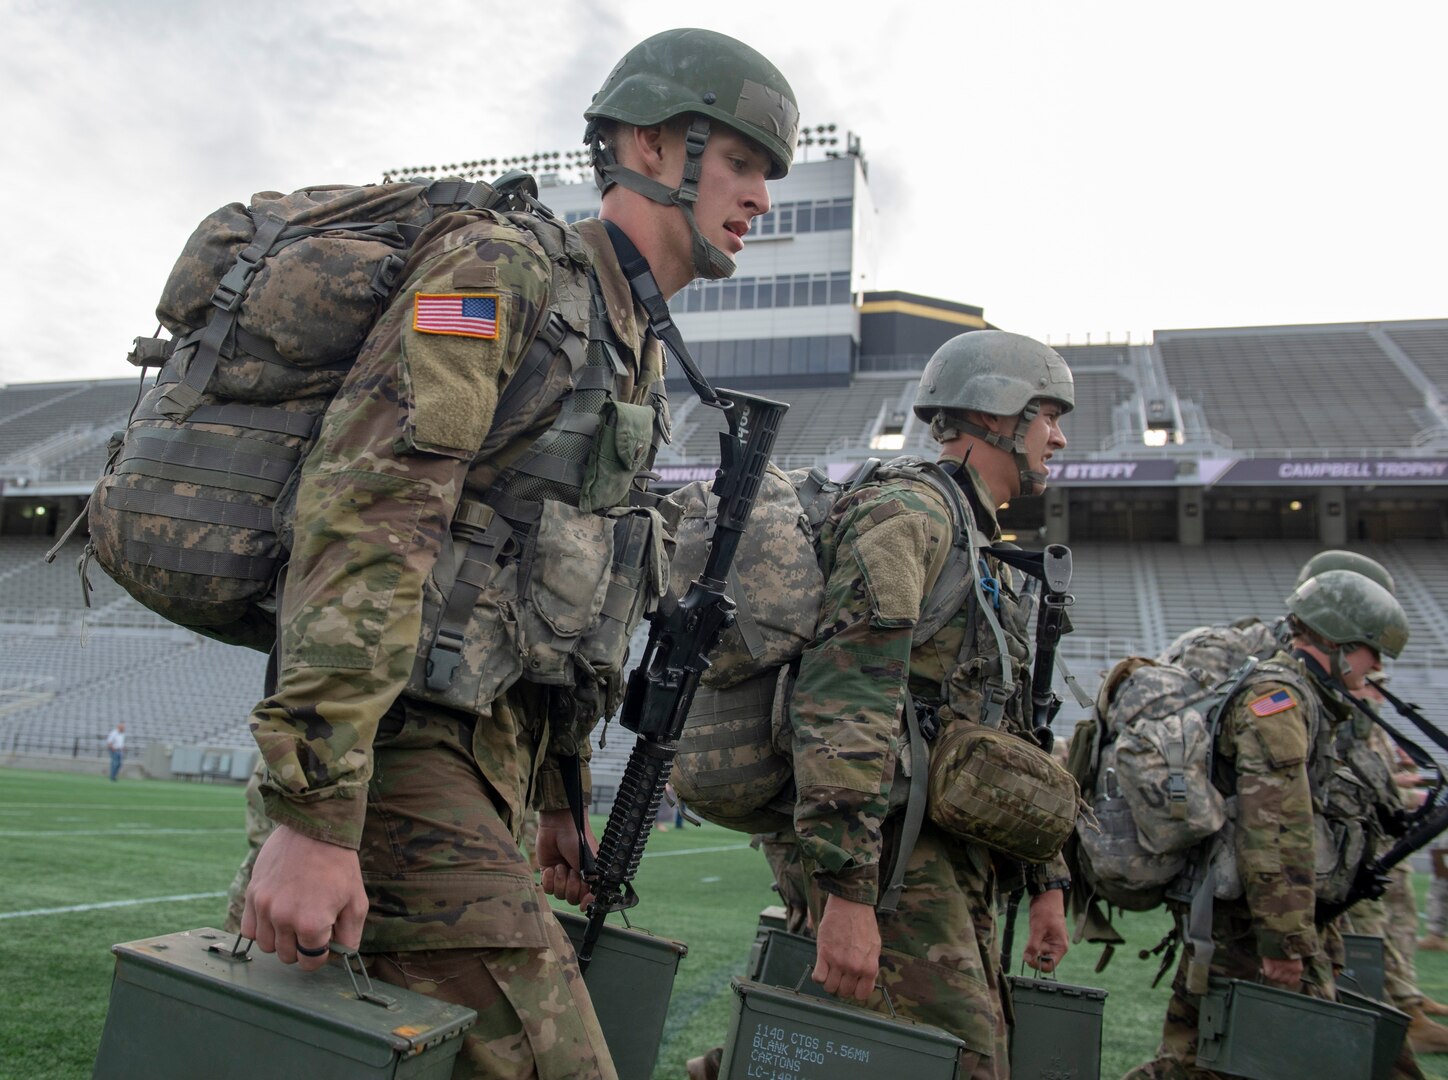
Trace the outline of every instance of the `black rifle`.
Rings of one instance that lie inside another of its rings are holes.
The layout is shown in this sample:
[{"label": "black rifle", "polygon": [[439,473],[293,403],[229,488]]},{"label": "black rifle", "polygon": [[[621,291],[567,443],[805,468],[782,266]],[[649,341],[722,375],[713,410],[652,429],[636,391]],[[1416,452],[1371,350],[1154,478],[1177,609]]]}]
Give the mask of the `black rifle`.
[{"label": "black rifle", "polygon": [[720,434],[721,465],[710,492],[720,501],[709,553],[700,575],[677,602],[668,596],[651,617],[651,631],[639,665],[630,675],[620,716],[622,725],[639,736],[627,765],[591,871],[585,863],[585,875],[594,897],[577,957],[585,970],[608,913],[632,907],[639,901],[632,885],[660,804],[700,676],[709,665],[707,655],[721,632],[732,623],[735,604],[724,592],[736,549],[749,519],[786,404],[721,388],[716,393],[730,404],[726,414],[730,430]]}]

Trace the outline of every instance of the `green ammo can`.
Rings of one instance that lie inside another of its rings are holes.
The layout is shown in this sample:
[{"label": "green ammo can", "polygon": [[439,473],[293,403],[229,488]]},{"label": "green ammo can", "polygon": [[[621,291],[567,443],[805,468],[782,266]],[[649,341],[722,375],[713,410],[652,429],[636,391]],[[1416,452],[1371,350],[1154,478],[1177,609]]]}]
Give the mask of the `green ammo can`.
[{"label": "green ammo can", "polygon": [[1067,1076],[1075,1080],[1097,1080],[1100,1074],[1101,1036],[1106,990],[1070,985],[1050,978],[1010,977],[1012,1003],[1015,1019],[1010,1035],[1010,1074],[1017,1080],[1052,1080]]},{"label": "green ammo can", "polygon": [[1351,981],[1351,988],[1372,999],[1383,1000],[1385,992],[1385,949],[1383,939],[1378,936],[1344,933],[1345,965],[1342,976]]},{"label": "green ammo can", "polygon": [[811,996],[835,1000],[821,986],[807,976],[816,963],[816,944],[812,938],[767,926],[761,921],[750,956],[748,979],[767,985],[788,988]]},{"label": "green ammo can", "polygon": [[1213,978],[1200,1006],[1197,1064],[1247,1080],[1283,1080],[1288,1077],[1309,1077],[1313,1080],[1363,1080],[1373,1075],[1377,1018],[1373,1012],[1254,982]]},{"label": "green ammo can", "polygon": [[730,983],[735,995],[729,1033],[725,1040],[719,1080],[876,1080],[883,1077],[917,1080],[955,1080],[962,1041],[939,1028],[902,1019],[894,1019],[835,1000],[820,1000],[783,988],[771,987],[735,977]]},{"label": "green ammo can", "polygon": [[264,1074],[271,1080],[359,1080],[367,1077],[414,1080],[447,1080],[462,1044],[461,1034],[476,1021],[475,1011],[370,979],[352,968],[356,955],[306,974],[259,950],[233,952],[236,936],[205,928],[115,945],[116,964],[108,1012],[92,1080],[196,1080],[252,1080]]},{"label": "green ammo can", "polygon": [[1339,986],[1337,990],[1339,1001],[1344,1004],[1373,1012],[1377,1019],[1373,1047],[1373,1070],[1370,1080],[1388,1080],[1393,1074],[1394,1066],[1402,1047],[1411,1019],[1407,1014],[1384,1002]]},{"label": "green ammo can", "polygon": [[[648,1078],[653,1072],[662,1038],[678,964],[687,953],[686,945],[642,931],[604,924],[584,979],[619,1078]],[[587,919],[571,912],[554,911],[576,949],[581,943]]]}]

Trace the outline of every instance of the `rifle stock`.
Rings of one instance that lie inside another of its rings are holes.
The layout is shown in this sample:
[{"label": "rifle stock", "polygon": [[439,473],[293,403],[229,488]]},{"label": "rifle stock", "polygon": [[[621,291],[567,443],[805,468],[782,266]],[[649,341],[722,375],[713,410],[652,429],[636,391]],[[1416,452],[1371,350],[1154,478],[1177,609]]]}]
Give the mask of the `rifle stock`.
[{"label": "rifle stock", "polygon": [[586,969],[607,914],[638,903],[631,883],[636,874],[661,801],[693,697],[719,634],[732,623],[735,604],[725,593],[729,571],[755,501],[786,404],[721,388],[717,394],[729,403],[729,432],[720,434],[721,465],[711,491],[720,500],[715,529],[704,569],[678,601],[662,603],[652,616],[650,634],[640,664],[630,675],[620,716],[623,727],[639,735],[628,762],[588,880],[594,896],[578,953],[580,966]]}]

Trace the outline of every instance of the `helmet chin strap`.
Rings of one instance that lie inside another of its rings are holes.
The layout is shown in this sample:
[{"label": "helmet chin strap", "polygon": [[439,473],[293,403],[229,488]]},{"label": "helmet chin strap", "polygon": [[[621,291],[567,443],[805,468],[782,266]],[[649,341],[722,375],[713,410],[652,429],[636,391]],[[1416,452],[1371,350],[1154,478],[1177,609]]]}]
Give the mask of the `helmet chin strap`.
[{"label": "helmet chin strap", "polygon": [[685,138],[686,159],[679,187],[672,188],[619,164],[612,150],[602,143],[591,123],[586,134],[593,155],[596,184],[603,193],[616,183],[661,205],[678,207],[684,216],[691,234],[691,261],[696,277],[715,280],[731,277],[737,268],[734,259],[704,236],[698,226],[695,214],[699,183],[702,173],[702,158],[710,130],[709,120],[697,115],[691,123]]},{"label": "helmet chin strap", "polygon": [[1005,436],[959,416],[947,416],[943,411],[936,413],[931,422],[932,435],[937,441],[946,442],[963,433],[971,435],[1010,454],[1018,470],[1023,495],[1032,495],[1038,485],[1044,487],[1049,479],[1046,472],[1031,469],[1025,441],[1026,431],[1039,413],[1040,405],[1039,400],[1031,400],[1019,415],[1013,435]]}]

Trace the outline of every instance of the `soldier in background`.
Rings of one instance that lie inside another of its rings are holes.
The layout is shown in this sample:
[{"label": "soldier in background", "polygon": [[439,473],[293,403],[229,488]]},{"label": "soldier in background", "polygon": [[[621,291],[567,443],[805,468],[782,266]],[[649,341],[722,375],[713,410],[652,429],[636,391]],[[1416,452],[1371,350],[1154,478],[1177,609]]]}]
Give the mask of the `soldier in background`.
[{"label": "soldier in background", "polygon": [[1430,851],[1432,878],[1427,899],[1426,912],[1426,936],[1417,942],[1417,948],[1427,951],[1448,952],[1448,846],[1434,846]]},{"label": "soldier in background", "polygon": [[[901,815],[891,813],[891,790],[902,773],[901,750],[908,742],[902,713],[904,693],[939,711],[943,739],[954,725],[998,722],[1003,729],[1030,740],[1029,633],[1019,581],[992,557],[981,560],[999,601],[1000,638],[968,603],[929,640],[912,647],[912,630],[954,538],[953,516],[944,496],[927,481],[898,477],[866,483],[841,498],[824,525],[820,544],[827,585],[816,638],[803,655],[790,706],[796,786],[795,829],[812,886],[811,905],[818,940],[814,979],[830,992],[887,1012],[877,975],[901,1015],[948,1029],[967,1045],[961,1077],[998,1078],[1009,1074],[995,910],[997,890],[1021,868],[981,845],[957,839],[926,819],[909,859],[897,911],[876,914],[897,846]],[[949,340],[933,355],[922,377],[914,411],[926,421],[967,500],[978,545],[999,536],[996,508],[1019,495],[1038,495],[1045,489],[1048,459],[1067,445],[1059,421],[1075,404],[1071,371],[1057,353],[1032,339],[997,331],[976,331]],[[1070,878],[1059,855],[1050,863],[1025,868],[1031,931],[1023,955],[1030,966],[1051,971],[1067,950],[1063,897]]]},{"label": "soldier in background", "polygon": [[[1291,652],[1281,652],[1256,670],[1231,701],[1221,724],[1216,759],[1228,771],[1237,796],[1236,843],[1244,895],[1238,900],[1216,902],[1213,909],[1211,975],[1250,980],[1262,977],[1275,985],[1331,1000],[1335,998],[1333,959],[1325,945],[1331,929],[1316,920],[1316,864],[1314,854],[1314,797],[1341,763],[1335,742],[1338,726],[1351,723],[1356,709],[1321,681],[1326,675],[1339,680],[1351,691],[1361,690],[1369,674],[1380,669],[1382,653],[1396,658],[1408,639],[1406,615],[1384,587],[1353,571],[1331,570],[1310,576],[1287,600]],[[1198,960],[1189,944],[1178,967],[1156,1058],[1128,1073],[1128,1080],[1164,1080],[1212,1074],[1196,1066],[1200,998],[1187,988]]]},{"label": "soldier in background", "polygon": [[[663,349],[641,298],[670,297],[695,277],[729,277],[752,220],[770,208],[766,182],[789,171],[799,118],[792,91],[778,70],[750,47],[713,31],[674,29],[642,41],[616,65],[584,115],[602,200],[601,219],[577,224],[466,211],[434,221],[412,251],[402,287],[374,328],[331,407],[302,470],[280,627],[277,689],[253,710],[251,726],[266,762],[265,810],[276,826],[257,855],[241,927],[264,950],[310,971],[326,964],[329,941],[364,950],[383,979],[475,1008],[479,1022],[467,1032],[453,1077],[610,1078],[616,1075],[567,937],[550,910],[517,843],[528,802],[540,809],[537,847],[544,891],[575,904],[588,902],[577,831],[570,820],[564,769],[577,778],[589,731],[618,687],[600,684],[622,669],[622,644],[596,665],[561,652],[558,678],[528,678],[498,609],[468,604],[458,623],[469,632],[418,688],[415,672],[425,593],[465,494],[473,536],[509,538],[492,550],[511,568],[527,550],[530,579],[552,587],[550,619],[598,621],[579,592],[592,596],[601,576],[534,552],[544,541],[607,576],[615,522],[601,513],[631,503],[639,470],[585,457],[593,442],[576,425],[549,443],[558,452],[521,477],[534,488],[495,490],[500,473],[516,475],[526,451],[593,400],[596,433],[604,399],[647,441],[667,429]],[[577,375],[607,373],[560,407],[535,394],[535,414],[490,435],[495,410],[536,336],[551,326],[561,340],[549,356]],[[433,701],[463,676],[480,687],[471,709]],[[477,300],[469,307],[423,304],[437,298]],[[502,442],[496,455],[479,454],[489,437]],[[583,507],[584,484],[598,499]]]}]

